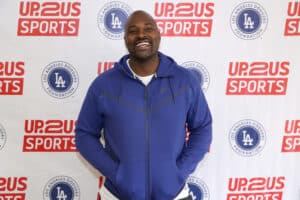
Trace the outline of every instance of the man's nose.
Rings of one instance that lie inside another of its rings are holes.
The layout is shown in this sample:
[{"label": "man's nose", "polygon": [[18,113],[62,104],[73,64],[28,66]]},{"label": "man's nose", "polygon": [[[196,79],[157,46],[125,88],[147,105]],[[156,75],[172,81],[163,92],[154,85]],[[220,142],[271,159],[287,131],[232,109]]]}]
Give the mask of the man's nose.
[{"label": "man's nose", "polygon": [[142,29],[140,29],[137,33],[137,37],[142,38],[146,35],[144,30]]}]

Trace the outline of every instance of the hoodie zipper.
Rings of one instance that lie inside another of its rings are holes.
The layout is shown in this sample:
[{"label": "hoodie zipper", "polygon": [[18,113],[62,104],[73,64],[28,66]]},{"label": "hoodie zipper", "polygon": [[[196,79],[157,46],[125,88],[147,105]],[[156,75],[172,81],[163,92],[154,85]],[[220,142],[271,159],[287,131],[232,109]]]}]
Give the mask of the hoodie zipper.
[{"label": "hoodie zipper", "polygon": [[146,174],[147,178],[146,187],[146,196],[148,200],[152,199],[151,198],[150,185],[150,147],[149,124],[149,100],[148,89],[146,85],[145,87],[145,92],[144,94],[146,106],[146,163]]}]

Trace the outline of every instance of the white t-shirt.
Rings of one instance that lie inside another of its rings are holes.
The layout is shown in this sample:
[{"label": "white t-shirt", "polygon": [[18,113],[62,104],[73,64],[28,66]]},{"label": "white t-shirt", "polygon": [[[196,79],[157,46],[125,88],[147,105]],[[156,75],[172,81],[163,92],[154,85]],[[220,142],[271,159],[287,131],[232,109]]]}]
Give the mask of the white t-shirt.
[{"label": "white t-shirt", "polygon": [[133,74],[135,78],[137,78],[142,81],[145,86],[147,86],[151,80],[152,78],[155,74],[153,74],[145,76],[140,76],[135,73],[132,69],[129,63],[129,59],[127,59],[127,64],[129,68]]}]

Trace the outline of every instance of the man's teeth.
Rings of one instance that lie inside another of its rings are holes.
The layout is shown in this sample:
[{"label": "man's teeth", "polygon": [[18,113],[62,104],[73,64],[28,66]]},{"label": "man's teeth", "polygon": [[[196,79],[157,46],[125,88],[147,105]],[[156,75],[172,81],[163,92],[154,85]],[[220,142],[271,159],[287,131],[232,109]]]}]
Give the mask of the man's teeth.
[{"label": "man's teeth", "polygon": [[142,42],[140,43],[139,43],[135,46],[139,46],[137,47],[142,46],[146,46],[150,44],[147,42]]}]

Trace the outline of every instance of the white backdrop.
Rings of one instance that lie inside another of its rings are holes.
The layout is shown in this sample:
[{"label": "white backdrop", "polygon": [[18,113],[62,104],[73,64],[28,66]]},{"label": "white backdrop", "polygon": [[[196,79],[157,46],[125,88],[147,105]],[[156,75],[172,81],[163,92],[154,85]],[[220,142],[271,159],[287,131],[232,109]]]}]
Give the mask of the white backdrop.
[{"label": "white backdrop", "polygon": [[277,1],[258,0],[249,2],[240,0],[228,1],[166,1],[162,0],[150,1],[127,0],[121,1],[83,0],[26,0],[22,1],[10,0],[0,0],[0,141],[0,199],[31,200],[44,199],[67,200],[89,199],[101,200],[97,190],[102,186],[103,177],[83,160],[78,154],[74,145],[74,127],[79,110],[89,84],[97,75],[110,68],[126,51],[122,38],[124,21],[130,12],[137,9],[147,10],[157,20],[162,36],[161,51],[173,57],[177,62],[198,72],[202,79],[201,83],[213,115],[213,142],[208,155],[199,165],[195,172],[189,179],[192,195],[198,200],[300,200],[300,130],[300,2],[296,0],[290,1]]}]

